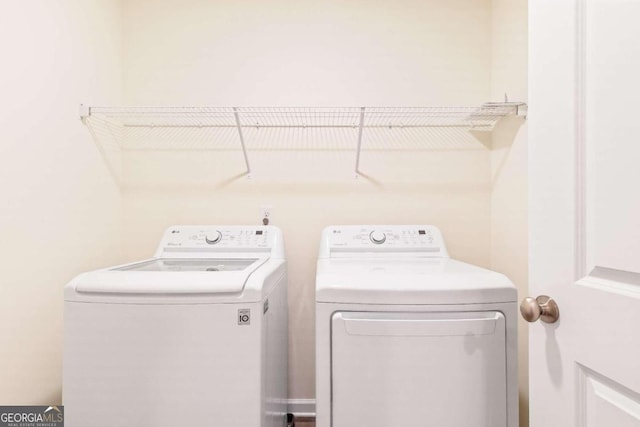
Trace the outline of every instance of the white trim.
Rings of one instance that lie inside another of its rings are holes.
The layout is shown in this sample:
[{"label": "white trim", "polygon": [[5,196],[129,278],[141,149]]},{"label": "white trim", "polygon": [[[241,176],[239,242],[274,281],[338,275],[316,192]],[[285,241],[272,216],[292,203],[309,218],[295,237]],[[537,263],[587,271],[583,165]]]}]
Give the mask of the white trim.
[{"label": "white trim", "polygon": [[576,34],[575,77],[575,143],[575,177],[576,181],[575,186],[576,197],[575,202],[576,216],[575,231],[575,281],[579,280],[588,274],[587,267],[587,194],[586,127],[586,76],[586,54],[587,0],[578,0],[576,8]]},{"label": "white trim", "polygon": [[640,298],[640,274],[631,272],[596,266],[588,275],[576,282],[576,284],[593,288],[598,289],[602,291],[615,293],[629,297],[636,298]]},{"label": "white trim", "polygon": [[288,412],[293,414],[297,417],[315,417],[316,413],[316,399],[287,399],[288,408]]}]

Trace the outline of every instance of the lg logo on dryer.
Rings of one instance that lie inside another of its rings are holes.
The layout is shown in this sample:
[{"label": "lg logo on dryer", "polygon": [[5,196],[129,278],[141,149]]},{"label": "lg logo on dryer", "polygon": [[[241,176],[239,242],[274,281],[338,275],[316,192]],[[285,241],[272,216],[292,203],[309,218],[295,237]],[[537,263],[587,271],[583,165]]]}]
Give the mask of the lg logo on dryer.
[{"label": "lg logo on dryer", "polygon": [[238,312],[238,325],[250,325],[250,309],[239,309]]}]

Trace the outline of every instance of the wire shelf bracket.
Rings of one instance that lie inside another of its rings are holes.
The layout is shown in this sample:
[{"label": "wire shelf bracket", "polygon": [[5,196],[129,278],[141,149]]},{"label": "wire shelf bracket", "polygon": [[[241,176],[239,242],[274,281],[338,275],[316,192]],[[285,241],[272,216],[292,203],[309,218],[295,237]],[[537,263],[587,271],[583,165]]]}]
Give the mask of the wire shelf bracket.
[{"label": "wire shelf bracket", "polygon": [[363,131],[364,127],[365,107],[361,107],[361,110],[359,119],[357,149],[356,155],[355,170],[355,177],[358,178],[360,174],[359,168],[360,160],[360,156],[362,144]]},{"label": "wire shelf bracket", "polygon": [[248,157],[246,146],[242,129],[242,123],[241,123],[237,107],[233,107],[233,110],[236,124],[240,141],[242,148],[244,158],[247,170],[247,177],[251,179],[251,169]]}]

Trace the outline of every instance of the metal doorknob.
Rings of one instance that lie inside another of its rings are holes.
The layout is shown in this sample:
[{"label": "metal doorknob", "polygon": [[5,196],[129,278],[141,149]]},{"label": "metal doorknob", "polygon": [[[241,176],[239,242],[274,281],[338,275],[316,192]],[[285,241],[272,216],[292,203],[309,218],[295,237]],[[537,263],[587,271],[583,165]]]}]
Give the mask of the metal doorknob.
[{"label": "metal doorknob", "polygon": [[534,322],[539,319],[546,323],[555,323],[559,317],[559,310],[556,302],[550,297],[545,295],[541,295],[536,298],[527,297],[523,300],[520,306],[520,311],[524,319],[528,322]]}]

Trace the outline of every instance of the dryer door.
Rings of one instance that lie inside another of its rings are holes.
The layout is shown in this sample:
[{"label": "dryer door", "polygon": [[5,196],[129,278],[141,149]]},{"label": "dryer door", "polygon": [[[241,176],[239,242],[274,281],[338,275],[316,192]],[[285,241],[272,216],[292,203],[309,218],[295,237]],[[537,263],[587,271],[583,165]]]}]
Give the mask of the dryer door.
[{"label": "dryer door", "polygon": [[500,312],[405,313],[379,312],[336,312],[332,318],[332,427],[351,427],[356,426],[379,427],[419,425],[445,427],[506,427],[506,373],[505,318]]}]

